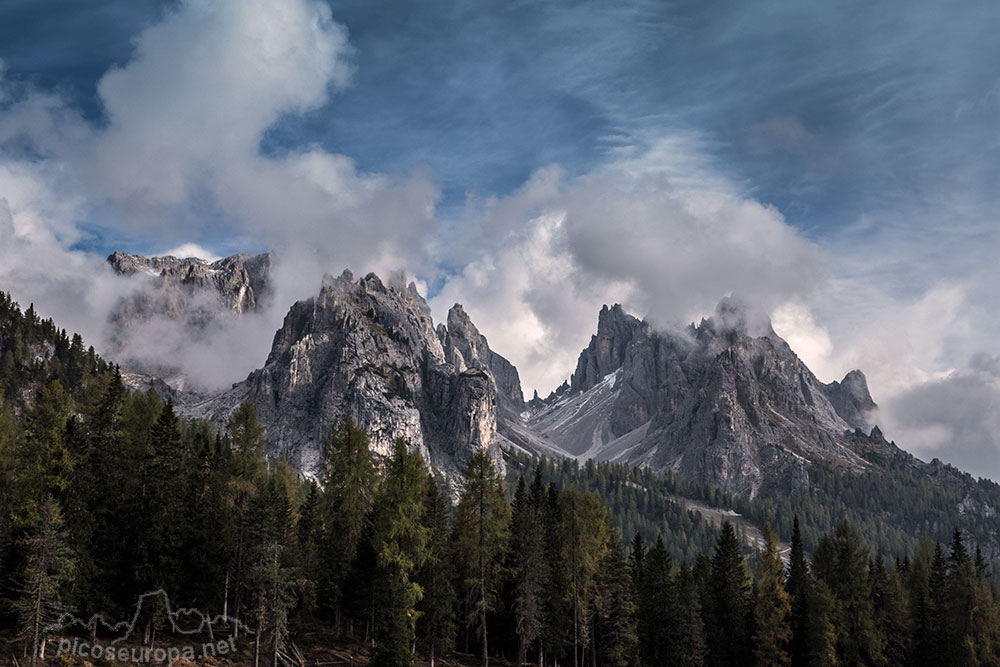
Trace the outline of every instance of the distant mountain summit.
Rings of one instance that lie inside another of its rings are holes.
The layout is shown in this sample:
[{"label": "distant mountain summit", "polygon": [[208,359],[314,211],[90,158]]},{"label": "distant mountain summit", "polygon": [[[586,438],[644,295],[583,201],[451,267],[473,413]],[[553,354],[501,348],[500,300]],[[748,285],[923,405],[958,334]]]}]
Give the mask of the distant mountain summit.
[{"label": "distant mountain summit", "polygon": [[271,258],[267,253],[257,255],[239,254],[211,262],[199,258],[153,257],[149,258],[124,252],[113,252],[105,261],[117,273],[124,276],[149,275],[149,289],[135,295],[116,311],[116,316],[124,322],[138,318],[166,314],[173,316],[187,315],[204,309],[209,305],[221,304],[236,315],[256,310],[271,296],[270,280]]},{"label": "distant mountain summit", "polygon": [[598,330],[582,353],[567,388],[536,407],[523,425],[509,434],[510,439],[526,448],[562,452],[568,456],[630,463],[674,472],[732,493],[754,496],[766,487],[795,488],[808,483],[808,464],[819,460],[858,470],[867,465],[857,451],[854,431],[870,431],[869,415],[875,409],[863,373],[853,370],[840,383],[822,384],[762,317],[753,317],[738,300],[724,299],[712,317],[678,332],[662,332],[624,312],[620,306],[604,307],[598,316]]},{"label": "distant mountain summit", "polygon": [[146,384],[154,384],[152,377],[173,380],[172,385],[183,386],[180,370],[172,366],[170,359],[157,358],[165,355],[151,354],[147,338],[162,334],[157,325],[164,319],[183,324],[186,336],[191,340],[215,333],[215,329],[233,318],[261,310],[271,297],[271,258],[269,254],[252,255],[240,254],[212,262],[197,258],[155,257],[150,258],[123,252],[114,252],[105,261],[117,275],[130,278],[132,289],[111,311],[107,324],[108,354],[130,370],[148,376]]}]

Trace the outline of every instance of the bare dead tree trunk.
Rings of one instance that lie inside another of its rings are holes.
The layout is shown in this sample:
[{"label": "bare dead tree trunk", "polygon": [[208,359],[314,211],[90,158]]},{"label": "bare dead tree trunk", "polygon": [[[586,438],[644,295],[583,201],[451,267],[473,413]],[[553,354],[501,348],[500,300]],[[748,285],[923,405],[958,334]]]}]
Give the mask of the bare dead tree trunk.
[{"label": "bare dead tree trunk", "polygon": [[481,602],[480,609],[480,618],[482,637],[481,661],[482,667],[488,667],[488,654],[487,631],[487,618],[486,609],[485,568],[482,562],[483,558],[480,555],[480,561],[481,565],[480,570],[480,585]]},{"label": "bare dead tree trunk", "polygon": [[30,667],[35,667],[36,663],[36,658],[39,652],[38,647],[41,629],[41,620],[43,603],[42,588],[40,584],[36,589],[34,612],[32,639],[32,647],[30,659]]}]

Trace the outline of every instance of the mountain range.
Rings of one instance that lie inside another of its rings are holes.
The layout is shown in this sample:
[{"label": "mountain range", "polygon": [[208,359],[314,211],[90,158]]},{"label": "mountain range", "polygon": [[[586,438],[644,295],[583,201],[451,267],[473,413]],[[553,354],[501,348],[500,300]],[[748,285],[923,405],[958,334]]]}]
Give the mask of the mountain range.
[{"label": "mountain range", "polygon": [[[373,273],[359,279],[347,272],[324,280],[317,296],[292,304],[261,367],[227,390],[206,395],[172,390],[180,413],[221,423],[244,401],[253,404],[266,428],[271,453],[285,455],[305,473],[318,470],[324,442],[336,421],[349,415],[370,432],[374,450],[386,455],[397,437],[403,437],[445,476],[458,471],[473,450],[486,447],[500,460],[502,450],[517,450],[549,456],[612,461],[668,471],[733,494],[755,497],[762,492],[807,488],[811,468],[820,463],[858,472],[871,465],[865,454],[874,449],[893,456],[898,451],[871,422],[876,410],[861,370],[850,371],[841,382],[821,383],[764,319],[733,298],[722,299],[712,317],[678,330],[662,330],[625,312],[620,305],[606,306],[598,314],[596,331],[566,383],[548,397],[525,400],[516,368],[487,342],[459,303],[450,309],[445,323],[434,324],[429,306],[414,285],[383,281]],[[121,303],[111,316],[111,325],[123,333],[138,320],[164,316],[181,319],[194,329],[215,317],[232,317],[253,311],[270,297],[270,256],[238,255],[211,263],[195,258],[150,258],[115,252],[107,261],[118,274],[143,276],[145,287]],[[133,377],[137,383],[150,383],[149,369]]]}]

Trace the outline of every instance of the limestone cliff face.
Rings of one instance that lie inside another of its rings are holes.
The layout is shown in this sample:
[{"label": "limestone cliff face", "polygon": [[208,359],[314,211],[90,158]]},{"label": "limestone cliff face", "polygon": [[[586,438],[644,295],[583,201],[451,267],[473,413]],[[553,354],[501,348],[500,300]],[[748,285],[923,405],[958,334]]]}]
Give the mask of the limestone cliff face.
[{"label": "limestone cliff face", "polygon": [[447,318],[447,326],[439,325],[438,330],[439,339],[450,357],[457,363],[473,369],[488,370],[494,379],[497,388],[498,416],[501,420],[517,418],[524,409],[524,398],[517,370],[508,360],[490,349],[487,340],[474,325],[461,304],[455,304],[449,312]]},{"label": "limestone cliff face", "polygon": [[[294,304],[276,335],[265,365],[224,395],[213,399],[200,410],[220,423],[242,400],[255,404],[273,450],[287,455],[305,470],[315,470],[320,462],[323,445],[338,419],[350,416],[369,431],[374,451],[388,455],[395,439],[403,436],[439,470],[455,473],[474,450],[494,447],[497,415],[497,387],[489,368],[481,365],[473,347],[478,344],[466,326],[445,329],[446,341],[450,333],[455,345],[442,345],[427,305],[412,283],[408,286],[385,284],[372,273],[356,282],[348,271],[336,279],[326,279],[317,297]],[[464,362],[463,348],[472,362]]]},{"label": "limestone cliff face", "polygon": [[[619,461],[674,472],[733,493],[753,496],[767,489],[791,489],[807,484],[810,464],[821,461],[848,469],[863,469],[873,449],[890,448],[868,421],[875,408],[862,372],[852,370],[841,382],[821,383],[763,318],[753,318],[737,300],[723,299],[712,317],[680,330],[662,331],[628,314],[618,305],[599,311],[597,331],[581,354],[569,382],[548,397],[525,403],[517,370],[490,346],[459,303],[435,329],[428,306],[413,285],[385,284],[373,273],[357,281],[347,273],[327,279],[316,297],[294,304],[286,316],[264,365],[228,391],[208,396],[176,394],[175,400],[186,415],[207,416],[221,425],[243,400],[256,406],[273,454],[284,453],[305,472],[318,470],[325,441],[338,420],[349,415],[369,431],[376,452],[388,454],[395,439],[403,436],[441,472],[456,473],[474,450],[508,444],[549,455]],[[269,296],[270,257],[239,255],[211,263],[196,259],[149,258],[115,252],[107,261],[121,275],[147,274],[145,285],[119,306],[111,320],[126,341],[132,326],[154,317],[180,318],[195,334],[220,317],[234,317],[256,311]],[[156,376],[159,369],[132,368]]]},{"label": "limestone cliff face", "polygon": [[269,254],[256,255],[238,254],[213,262],[197,258],[147,257],[116,251],[105,260],[117,274],[128,276],[145,275],[150,277],[145,289],[136,293],[116,310],[116,316],[123,322],[154,315],[186,316],[219,304],[236,315],[256,310],[270,296],[270,276],[271,260]]},{"label": "limestone cliff face", "polygon": [[569,394],[534,411],[520,438],[579,457],[620,461],[675,471],[686,477],[738,494],[754,495],[766,487],[795,488],[808,482],[808,463],[823,460],[854,469],[866,465],[849,434],[858,429],[871,429],[867,416],[875,408],[862,373],[854,370],[842,381],[827,385],[819,381],[765,321],[750,322],[740,303],[724,299],[713,317],[679,332],[660,332],[624,312],[619,306],[600,311],[597,333],[579,358]]}]

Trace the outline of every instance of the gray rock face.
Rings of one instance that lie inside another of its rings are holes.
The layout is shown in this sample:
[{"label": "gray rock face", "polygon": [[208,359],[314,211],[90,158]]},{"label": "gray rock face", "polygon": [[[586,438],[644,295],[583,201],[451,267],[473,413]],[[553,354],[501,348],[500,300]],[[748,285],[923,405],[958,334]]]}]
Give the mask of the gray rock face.
[{"label": "gray rock face", "polygon": [[489,371],[493,377],[497,386],[498,418],[502,420],[516,419],[524,409],[524,400],[518,372],[514,366],[506,359],[490,349],[486,338],[480,333],[464,310],[461,304],[455,304],[448,313],[447,326],[439,325],[438,336],[449,357],[469,368]]},{"label": "gray rock face", "polygon": [[572,392],[534,412],[518,436],[526,445],[548,450],[559,449],[572,456],[619,461],[675,471],[688,478],[716,486],[726,491],[753,496],[766,487],[793,488],[808,482],[808,463],[824,459],[853,469],[866,466],[849,434],[856,429],[870,429],[866,415],[874,407],[863,374],[854,370],[841,383],[821,384],[766,321],[751,319],[736,300],[724,300],[713,317],[678,333],[660,333],[616,307],[601,310],[597,333],[581,355],[571,383]]},{"label": "gray rock face", "polygon": [[859,370],[852,370],[839,382],[835,381],[825,386],[825,394],[838,413],[850,424],[858,428],[865,430],[872,426],[869,422],[869,417],[877,407],[871,397],[864,374]]},{"label": "gray rock face", "polygon": [[580,354],[575,372],[571,375],[570,386],[573,391],[586,391],[600,383],[606,376],[622,367],[629,346],[633,340],[649,334],[648,327],[637,319],[624,313],[621,305],[617,304],[609,308],[606,304],[599,313],[597,333],[592,337],[589,346]]},{"label": "gray rock face", "polygon": [[497,414],[497,386],[489,366],[490,350],[458,305],[440,335],[434,328],[429,308],[414,286],[386,285],[373,273],[356,282],[347,271],[337,279],[326,279],[317,297],[294,304],[276,335],[266,364],[228,392],[192,409],[193,413],[205,414],[221,424],[241,401],[255,404],[273,451],[286,454],[304,470],[315,471],[320,463],[322,448],[337,420],[349,416],[368,429],[375,452],[388,454],[395,439],[403,436],[441,472],[456,472],[473,451],[495,445]]},{"label": "gray rock face", "polygon": [[155,315],[167,315],[180,317],[208,309],[209,305],[220,305],[237,315],[256,310],[269,295],[270,254],[256,255],[238,254],[211,263],[199,258],[178,258],[171,256],[149,258],[122,252],[114,252],[106,260],[116,273],[127,276],[142,274],[150,276],[147,288],[136,294],[120,306],[115,315],[120,321],[124,322]]},{"label": "gray rock face", "polygon": [[[375,451],[388,455],[395,438],[404,437],[441,472],[456,473],[472,451],[504,442],[549,455],[619,461],[671,471],[729,492],[753,496],[767,489],[788,489],[807,484],[809,464],[823,460],[848,469],[862,469],[892,448],[868,421],[874,407],[863,373],[852,370],[841,382],[821,383],[763,318],[752,316],[737,300],[725,299],[710,318],[679,331],[661,332],[614,306],[601,309],[596,333],[581,354],[570,380],[547,398],[525,403],[516,368],[492,349],[459,303],[435,329],[427,304],[412,285],[384,284],[374,273],[356,281],[348,274],[324,280],[319,296],[294,304],[277,333],[265,365],[228,391],[209,396],[177,395],[178,408],[187,415],[208,417],[221,425],[242,401],[256,405],[273,453],[284,453],[304,471],[318,470],[324,444],[337,420],[350,415],[369,431]],[[254,312],[269,295],[270,256],[237,255],[211,264],[199,259],[149,258],[115,252],[107,261],[121,275],[148,274],[148,282],[119,307],[112,319],[126,338],[131,325],[155,317],[180,318],[196,332],[217,318]]]}]

